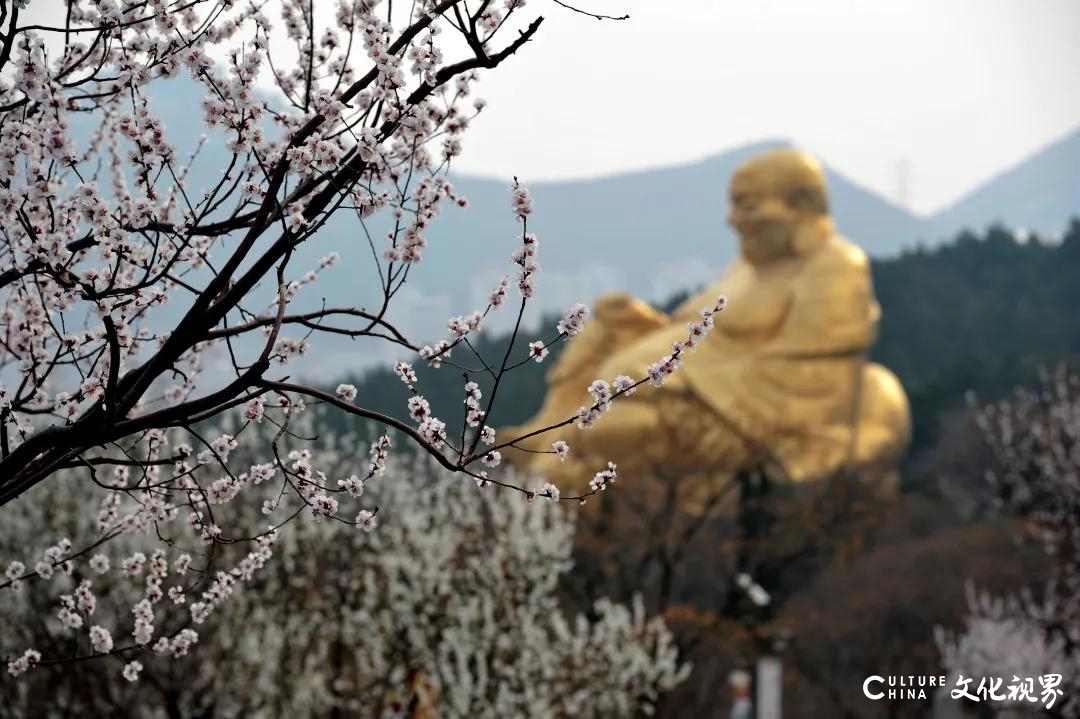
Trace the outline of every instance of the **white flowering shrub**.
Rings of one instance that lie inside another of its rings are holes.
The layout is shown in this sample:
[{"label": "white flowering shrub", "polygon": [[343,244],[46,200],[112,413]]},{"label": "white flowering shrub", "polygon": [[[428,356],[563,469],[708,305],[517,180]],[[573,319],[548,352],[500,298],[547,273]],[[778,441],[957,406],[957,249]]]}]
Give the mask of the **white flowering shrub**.
[{"label": "white flowering shrub", "polygon": [[[40,667],[20,680],[4,679],[7,712],[17,716],[65,715],[75,711],[114,714],[132,705],[148,716],[307,716],[312,715],[482,717],[620,717],[648,713],[658,698],[685,678],[690,668],[679,664],[673,639],[660,618],[646,618],[640,601],[629,607],[600,600],[591,617],[569,615],[558,605],[559,578],[570,570],[575,508],[545,499],[507,501],[497,493],[458,482],[429,461],[415,460],[388,470],[364,494],[380,509],[378,531],[364,532],[330,522],[294,524],[275,545],[275,556],[204,621],[176,632],[161,655],[134,638],[140,648],[116,658],[116,669],[96,664],[72,673]],[[61,600],[57,617],[29,625],[4,610],[5,640],[42,647],[79,645],[63,616],[69,609]],[[108,571],[124,576],[100,602],[123,605],[141,593],[156,560],[105,550]],[[106,624],[100,631],[115,645],[122,643],[120,623],[100,608],[88,608],[78,588],[86,584],[78,571],[58,582],[73,590],[73,615]],[[0,549],[9,550],[38,525],[55,523],[66,502],[47,497],[43,507],[0,533]],[[135,604],[134,633],[145,616],[183,614],[171,596],[159,604]],[[338,474],[349,470],[351,440],[320,448]],[[199,654],[174,659],[187,653],[192,626],[199,636]],[[143,562],[141,576],[130,565]]]},{"label": "white flowering shrub", "polygon": [[[533,39],[544,19],[520,0],[339,1],[324,19],[311,0],[286,0],[274,5],[224,0],[73,0],[50,9],[0,2],[0,479],[0,521],[12,527],[31,505],[79,486],[66,528],[57,520],[38,523],[0,556],[0,603],[25,608],[25,622],[59,619],[70,638],[51,646],[20,645],[13,633],[0,637],[0,654],[10,676],[23,676],[43,666],[117,660],[116,673],[137,681],[151,657],[184,656],[199,640],[203,623],[268,564],[281,533],[295,517],[370,531],[385,523],[364,493],[365,483],[382,472],[391,451],[391,430],[452,473],[548,500],[578,500],[611,486],[617,467],[609,462],[588,487],[525,486],[493,474],[516,437],[499,437],[487,423],[507,373],[526,362],[543,360],[548,346],[576,335],[588,313],[580,304],[521,357],[484,358],[467,354],[488,313],[516,303],[515,337],[539,272],[539,239],[527,229],[534,206],[528,190],[514,181],[508,206],[518,224],[507,264],[513,272],[491,291],[487,305],[448,320],[446,339],[421,347],[388,320],[393,297],[421,265],[433,222],[446,202],[466,206],[446,176],[468,124],[484,104],[470,98],[477,71],[495,69]],[[432,408],[407,361],[396,364],[412,421],[402,422],[367,408],[351,384],[331,390],[292,377],[287,366],[331,335],[394,345],[410,357],[465,374],[461,406]],[[377,291],[374,305],[301,308],[310,286],[345,254],[322,246],[322,230],[334,217],[347,222],[368,266],[347,268]],[[312,403],[379,424],[388,430],[338,472],[293,429]],[[591,385],[595,402],[553,427],[590,426],[619,398],[646,380],[660,385],[711,326],[720,302],[638,380],[623,376]],[[156,111],[160,83],[196,83],[204,97],[190,118],[209,134],[196,148],[180,147]],[[459,410],[467,431],[450,437],[443,416]],[[269,52],[272,36],[292,41],[293,55]],[[297,267],[300,250],[316,247],[323,260]],[[216,165],[207,182],[191,171],[196,163]],[[259,75],[276,85],[276,97],[260,94]],[[207,373],[212,357],[225,358],[227,372]],[[570,447],[555,435],[551,451],[564,456]],[[474,378],[491,380],[485,397]],[[223,432],[223,416],[240,420]],[[127,580],[141,584],[132,597]]]},{"label": "white flowering shrub", "polygon": [[[1080,378],[1063,365],[1045,374],[1039,391],[1018,389],[1012,399],[982,408],[975,417],[1001,468],[988,476],[1001,506],[1019,514],[1025,533],[1040,542],[1055,560],[1055,577],[1039,592],[1024,591],[1011,597],[994,598],[969,588],[969,613],[964,630],[954,635],[938,629],[937,638],[946,668],[963,676],[1027,677],[1053,674],[1062,677],[1052,708],[1055,716],[1080,717]],[[1015,710],[1015,703],[1003,702],[1007,711]]]},{"label": "white flowering shrub", "polygon": [[[1057,608],[1052,601],[1047,603],[1039,602],[1027,592],[1014,596],[1001,598],[978,592],[969,584],[968,589],[968,611],[963,631],[952,634],[939,629],[936,633],[944,664],[951,671],[967,677],[997,677],[1007,681],[1012,677],[1039,677],[1076,669],[1075,659],[1069,659],[1065,636],[1046,631]],[[1069,702],[1059,699],[1055,703],[1059,708]],[[1019,702],[1019,708],[1024,708],[1024,702]]]}]

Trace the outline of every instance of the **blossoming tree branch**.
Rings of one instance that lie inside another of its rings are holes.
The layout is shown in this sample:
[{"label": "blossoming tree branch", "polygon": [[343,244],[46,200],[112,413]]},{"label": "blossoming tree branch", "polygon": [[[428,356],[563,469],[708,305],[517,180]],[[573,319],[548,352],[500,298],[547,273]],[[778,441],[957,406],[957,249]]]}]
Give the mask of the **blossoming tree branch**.
[{"label": "blossoming tree branch", "polygon": [[[537,497],[578,500],[607,488],[615,478],[615,463],[599,468],[589,488],[526,487],[491,473],[518,437],[499,437],[486,422],[509,372],[578,333],[589,311],[573,306],[549,337],[535,340],[524,357],[481,358],[470,341],[491,311],[516,304],[515,338],[539,272],[537,237],[527,230],[533,204],[528,190],[514,181],[510,208],[520,227],[507,266],[515,271],[490,293],[487,305],[448,321],[448,338],[427,347],[413,342],[389,319],[392,300],[422,260],[430,229],[445,202],[467,205],[446,177],[452,160],[462,152],[462,135],[484,103],[468,99],[479,71],[497,68],[535,38],[544,18],[527,12],[524,0],[418,0],[413,3],[341,0],[328,27],[320,27],[312,0],[284,0],[277,29],[259,5],[227,1],[71,2],[57,23],[26,22],[24,5],[0,0],[0,483],[0,508],[62,479],[94,484],[100,499],[85,509],[91,527],[83,538],[55,537],[44,551],[8,560],[0,592],[67,575],[77,589],[59,598],[61,622],[76,633],[76,652],[45,659],[32,648],[8,660],[15,675],[42,663],[118,655],[128,678],[137,678],[142,650],[181,657],[198,638],[194,627],[268,560],[280,528],[299,515],[373,530],[378,508],[362,504],[364,484],[384,469],[392,446],[389,432],[373,441],[367,460],[346,478],[327,473],[290,424],[309,404],[322,404],[397,431],[452,472]],[[491,380],[487,396],[468,378],[461,398],[467,431],[453,438],[421,392],[408,361],[394,368],[408,390],[409,424],[365,408],[350,384],[331,392],[289,376],[283,367],[330,335],[391,343],[420,360]],[[297,266],[297,248],[316,242],[331,216],[354,216],[356,238],[368,245],[380,303],[293,311],[295,299],[342,256],[329,247],[318,267]],[[220,152],[203,143],[184,156],[154,110],[153,83],[184,74],[204,90],[200,122],[224,138]],[[143,537],[147,548],[124,558],[120,572],[147,577],[131,628],[94,623],[95,583],[116,572],[101,549],[110,541]],[[544,431],[590,426],[619,398],[647,380],[659,385],[710,326],[722,300],[688,328],[688,339],[635,378],[599,379],[588,388],[596,402]],[[257,424],[275,427],[257,449],[262,460],[239,467],[229,455]],[[216,181],[204,187],[189,175],[201,152],[221,162]],[[289,67],[269,51],[272,37],[292,41],[296,60]],[[226,356],[231,370],[225,379],[203,370],[211,356]],[[166,597],[186,612],[164,628],[160,605]],[[271,78],[282,99],[268,99],[255,86],[257,76]],[[227,544],[250,544],[251,552],[226,567]],[[572,447],[554,434],[550,452],[564,456]],[[236,418],[238,429],[222,431],[225,417]],[[73,126],[92,128],[81,141]]]}]

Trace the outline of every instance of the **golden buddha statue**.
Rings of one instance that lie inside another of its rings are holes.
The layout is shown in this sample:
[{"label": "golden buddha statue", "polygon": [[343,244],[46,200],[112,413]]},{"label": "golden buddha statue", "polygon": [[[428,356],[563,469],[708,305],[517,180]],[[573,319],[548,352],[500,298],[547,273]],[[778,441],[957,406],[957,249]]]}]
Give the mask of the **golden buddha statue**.
[{"label": "golden buddha statue", "polygon": [[[824,172],[813,158],[788,148],[766,152],[739,167],[731,183],[729,222],[739,235],[740,253],[719,281],[685,302],[669,316],[622,292],[598,299],[593,318],[570,343],[547,377],[549,389],[540,412],[526,425],[501,430],[501,438],[517,437],[562,422],[593,402],[585,390],[593,380],[625,375],[640,379],[650,364],[671,353],[672,343],[686,340],[688,323],[700,319],[699,311],[726,295],[728,308],[715,315],[715,327],[658,390],[646,382],[633,395],[616,398],[610,410],[586,431],[570,425],[517,442],[524,451],[506,451],[509,461],[557,481],[586,481],[613,459],[621,476],[632,482],[634,474],[702,475],[723,483],[737,472],[754,469],[794,483],[823,478],[846,468],[894,489],[897,466],[910,439],[910,411],[903,388],[892,372],[867,360],[881,312],[872,291],[868,259],[863,251],[837,233],[829,216]],[[551,442],[562,438],[572,447],[564,463],[551,452]]]}]

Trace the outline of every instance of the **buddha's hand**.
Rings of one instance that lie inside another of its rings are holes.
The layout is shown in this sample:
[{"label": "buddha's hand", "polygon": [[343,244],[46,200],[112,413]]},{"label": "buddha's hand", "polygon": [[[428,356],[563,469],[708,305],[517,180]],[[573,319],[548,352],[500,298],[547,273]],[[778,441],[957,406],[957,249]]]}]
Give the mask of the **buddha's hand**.
[{"label": "buddha's hand", "polygon": [[649,329],[662,326],[669,321],[665,315],[659,312],[646,303],[625,292],[615,292],[603,296],[596,300],[594,308],[596,318],[602,325],[623,328],[630,326],[638,326],[644,329]]},{"label": "buddha's hand", "polygon": [[668,325],[670,319],[644,302],[625,292],[617,292],[598,297],[593,306],[594,320],[587,323],[582,331],[570,341],[559,360],[549,373],[547,379],[550,388],[567,383],[574,393],[572,399],[576,407],[580,405],[582,388],[586,386],[594,379],[600,366],[612,354],[638,338],[653,330]]}]

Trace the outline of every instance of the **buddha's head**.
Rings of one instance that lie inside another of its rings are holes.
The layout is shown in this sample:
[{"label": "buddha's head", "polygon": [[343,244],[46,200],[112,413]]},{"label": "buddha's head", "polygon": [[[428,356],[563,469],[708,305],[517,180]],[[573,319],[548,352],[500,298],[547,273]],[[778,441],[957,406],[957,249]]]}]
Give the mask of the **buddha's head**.
[{"label": "buddha's head", "polygon": [[825,177],[820,164],[813,158],[796,150],[784,148],[768,151],[749,160],[736,170],[730,186],[731,211],[728,220],[739,236],[742,256],[751,263],[759,266],[799,252],[798,238],[828,222],[828,204]]}]

